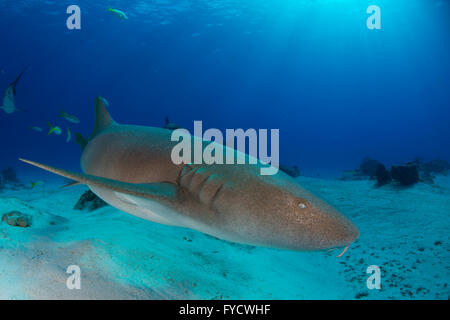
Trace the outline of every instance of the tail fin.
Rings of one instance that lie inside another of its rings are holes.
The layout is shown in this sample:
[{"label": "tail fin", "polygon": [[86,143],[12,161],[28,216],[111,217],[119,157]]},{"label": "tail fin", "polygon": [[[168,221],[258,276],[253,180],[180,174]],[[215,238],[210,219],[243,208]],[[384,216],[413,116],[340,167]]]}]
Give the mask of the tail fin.
[{"label": "tail fin", "polygon": [[105,99],[101,97],[97,97],[95,100],[95,123],[93,131],[91,137],[92,138],[102,131],[109,127],[110,126],[116,124],[116,122],[112,119],[107,110],[104,102],[106,101]]},{"label": "tail fin", "polygon": [[48,122],[49,130],[47,134],[47,136],[51,134],[53,132],[54,128],[50,122]]},{"label": "tail fin", "polygon": [[15,80],[16,81],[13,81],[10,85],[12,88],[14,96],[16,96],[16,90],[15,88],[18,82],[26,70],[28,69],[29,65],[27,65],[24,69]]}]

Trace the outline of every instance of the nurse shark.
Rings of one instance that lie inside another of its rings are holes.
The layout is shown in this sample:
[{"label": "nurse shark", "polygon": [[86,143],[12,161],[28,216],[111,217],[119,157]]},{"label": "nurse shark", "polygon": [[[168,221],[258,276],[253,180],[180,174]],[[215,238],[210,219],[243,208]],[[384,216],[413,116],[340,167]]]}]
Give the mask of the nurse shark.
[{"label": "nurse shark", "polygon": [[224,240],[245,244],[283,249],[305,251],[347,247],[359,237],[359,230],[353,223],[323,201],[301,187],[291,177],[280,171],[273,176],[259,174],[262,164],[174,164],[171,158],[172,148],[176,145],[171,139],[172,131],[162,128],[118,124],[111,117],[99,96],[95,101],[95,127],[89,140],[82,153],[81,160],[82,174],[23,159],[19,160],[75,181],[73,184],[87,184],[92,191],[109,204],[125,212],[144,219],[167,225],[190,228]]}]

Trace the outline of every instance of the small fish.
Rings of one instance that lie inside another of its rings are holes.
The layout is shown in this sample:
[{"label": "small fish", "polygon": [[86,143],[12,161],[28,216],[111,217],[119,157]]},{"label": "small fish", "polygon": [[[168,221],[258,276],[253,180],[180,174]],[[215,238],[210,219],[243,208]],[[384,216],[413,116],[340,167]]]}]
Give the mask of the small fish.
[{"label": "small fish", "polygon": [[61,109],[59,116],[65,119],[70,122],[77,124],[81,122],[80,121],[76,116],[69,114],[62,110]]},{"label": "small fish", "polygon": [[122,11],[117,9],[108,8],[108,10],[107,11],[112,13],[118,17],[125,20],[128,20],[128,18],[126,14]]},{"label": "small fish", "polygon": [[42,132],[43,131],[42,128],[41,128],[37,126],[30,126],[30,129],[37,132]]},{"label": "small fish", "polygon": [[67,137],[66,142],[69,143],[71,139],[71,132],[69,128],[67,128]]},{"label": "small fish", "polygon": [[49,127],[49,130],[47,136],[53,133],[57,135],[59,135],[63,132],[62,131],[58,126],[52,126],[51,123],[48,123]]},{"label": "small fish", "polygon": [[45,183],[42,181],[30,181],[31,187],[31,189],[33,189],[37,186],[42,185]]}]

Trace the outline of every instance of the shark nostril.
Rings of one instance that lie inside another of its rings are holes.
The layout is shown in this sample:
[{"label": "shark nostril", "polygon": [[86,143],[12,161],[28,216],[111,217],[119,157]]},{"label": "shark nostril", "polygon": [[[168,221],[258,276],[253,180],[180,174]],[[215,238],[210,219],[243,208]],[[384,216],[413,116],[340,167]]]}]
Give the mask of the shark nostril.
[{"label": "shark nostril", "polygon": [[342,235],[343,243],[349,245],[355,241],[359,236],[359,231],[356,226],[352,225],[351,225],[346,228]]}]

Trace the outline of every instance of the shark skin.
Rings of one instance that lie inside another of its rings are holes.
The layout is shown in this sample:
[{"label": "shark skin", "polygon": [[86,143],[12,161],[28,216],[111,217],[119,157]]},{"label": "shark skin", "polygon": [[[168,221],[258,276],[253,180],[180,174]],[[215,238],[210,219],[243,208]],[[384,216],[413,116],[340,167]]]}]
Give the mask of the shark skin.
[{"label": "shark skin", "polygon": [[260,165],[192,164],[175,165],[171,159],[171,152],[176,142],[171,141],[172,131],[159,128],[117,124],[109,115],[101,99],[97,98],[95,102],[96,123],[90,140],[82,153],[81,166],[84,173],[76,173],[26,160],[20,160],[73,180],[77,183],[87,184],[92,191],[109,204],[123,211],[144,219],[163,224],[194,229],[221,239],[244,244],[300,251],[319,250],[341,247],[347,247],[359,237],[359,230],[353,223],[323,201],[304,189],[286,174],[280,171],[272,176],[260,174]]}]

